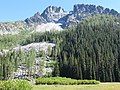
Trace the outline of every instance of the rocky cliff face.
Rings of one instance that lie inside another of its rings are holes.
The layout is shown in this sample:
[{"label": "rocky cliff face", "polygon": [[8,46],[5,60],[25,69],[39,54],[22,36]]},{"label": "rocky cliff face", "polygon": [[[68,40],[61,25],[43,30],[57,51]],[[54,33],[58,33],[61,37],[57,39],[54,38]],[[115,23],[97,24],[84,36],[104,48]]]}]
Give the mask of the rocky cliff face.
[{"label": "rocky cliff face", "polygon": [[18,21],[14,22],[4,22],[0,23],[0,35],[9,34],[16,34],[20,31],[25,30],[27,28],[28,28],[26,23],[23,21]]},{"label": "rocky cliff face", "polygon": [[120,17],[120,14],[116,11],[113,9],[105,8],[101,6],[91,5],[85,4],[87,5],[83,4],[76,4],[75,6],[74,4],[73,10],[69,12],[66,12],[63,8],[55,6],[50,6],[45,9],[41,15],[38,11],[34,16],[33,16],[29,18],[28,18],[21,22],[21,21],[19,22],[18,20],[17,24],[15,23],[11,23],[7,22],[3,23],[0,23],[0,30],[3,31],[8,31],[17,30],[21,28],[30,28],[31,26],[33,27],[37,27],[35,26],[40,25],[44,23],[44,24],[47,23],[61,23],[62,28],[66,28],[72,26],[72,25],[76,25],[78,23],[83,19],[89,16],[97,14],[107,14],[116,16]]},{"label": "rocky cliff face", "polygon": [[[36,54],[35,60],[34,61],[34,65],[31,67],[29,67],[33,70],[31,71],[35,71],[32,73],[32,76],[47,76],[48,74],[52,74],[53,70],[54,70],[54,66],[52,66],[50,65],[57,62],[55,61],[54,61],[52,57],[50,57],[49,53],[52,53],[52,51],[55,46],[55,44],[51,43],[43,42],[39,42],[41,43],[33,43],[23,46],[19,46],[14,48],[10,50],[6,50],[0,51],[0,56],[2,57],[8,53],[9,51],[13,52],[17,52],[21,51],[25,53],[30,52],[32,50],[34,50]],[[26,64],[24,63],[25,64],[21,63],[23,64],[19,64],[17,69],[16,72],[13,72],[13,77],[16,78],[27,78],[28,76],[28,69]],[[41,53],[44,52],[44,55],[39,55],[41,51]]]},{"label": "rocky cliff face", "polygon": [[45,18],[47,22],[56,22],[61,18],[67,15],[67,11],[66,13],[65,10],[63,8],[54,6],[51,6],[47,7],[41,15],[41,17],[42,15],[44,19]]},{"label": "rocky cliff face", "polygon": [[37,25],[38,24],[47,23],[46,19],[43,18],[39,12],[38,11],[35,15],[29,18],[25,19],[25,22],[29,25],[33,25],[33,24]]},{"label": "rocky cliff face", "polygon": [[74,11],[72,11],[67,15],[61,18],[60,18],[58,22],[61,23],[62,23],[62,27],[64,28],[72,25],[76,25],[78,23],[83,19],[89,16],[91,16],[97,14],[107,14],[116,16],[120,16],[120,14],[116,11],[113,9],[110,10],[109,8],[105,8],[101,6],[89,5],[80,4],[76,4],[75,6],[74,4],[73,10]]},{"label": "rocky cliff face", "polygon": [[[24,21],[27,22],[29,25],[28,21],[32,21],[30,22],[34,24],[35,23],[40,24],[37,22],[46,23],[50,22],[55,23],[61,23],[62,28],[64,28],[68,27],[72,25],[76,25],[78,23],[83,19],[89,16],[97,14],[107,14],[116,16],[120,16],[120,14],[116,11],[113,9],[105,8],[101,6],[91,5],[85,4],[87,5],[81,4],[76,4],[75,6],[74,4],[73,10],[69,12],[67,12],[62,8],[61,7],[51,6],[47,7],[41,15],[40,16],[39,12],[37,16],[36,13],[33,17],[26,20]],[[42,19],[42,20],[38,18],[41,17]],[[44,22],[45,21],[47,22]]]}]

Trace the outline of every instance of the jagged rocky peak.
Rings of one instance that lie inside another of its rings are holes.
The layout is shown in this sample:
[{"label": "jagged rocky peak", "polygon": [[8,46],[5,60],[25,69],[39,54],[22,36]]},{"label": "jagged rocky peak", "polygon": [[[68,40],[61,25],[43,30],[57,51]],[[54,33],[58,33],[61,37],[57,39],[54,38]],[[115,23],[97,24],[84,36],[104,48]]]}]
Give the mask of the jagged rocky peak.
[{"label": "jagged rocky peak", "polygon": [[51,13],[62,13],[66,11],[63,9],[63,8],[55,6],[48,6],[45,10],[44,12]]},{"label": "jagged rocky peak", "polygon": [[[46,28],[51,25],[53,26],[57,26],[59,25],[63,28],[67,28],[78,24],[79,22],[87,17],[97,14],[106,14],[120,17],[120,13],[119,13],[113,9],[105,8],[101,6],[99,6],[88,4],[76,4],[75,6],[74,4],[73,10],[66,12],[62,7],[54,6],[49,6],[44,10],[42,14],[41,14],[38,12],[31,17],[24,20],[24,21],[21,22],[17,21],[20,23],[12,23],[8,22],[0,23],[0,34],[3,33],[1,34],[11,33],[11,32],[16,30],[17,31],[22,28],[23,29],[37,30],[36,29],[37,26],[44,28]],[[40,27],[40,31],[42,30]],[[58,25],[55,25],[56,24]],[[39,29],[38,30],[39,32]]]},{"label": "jagged rocky peak", "polygon": [[38,12],[34,14],[34,17],[40,17],[42,15]]},{"label": "jagged rocky peak", "polygon": [[68,15],[67,13],[67,15],[63,17],[58,20],[59,23],[62,23],[62,27],[64,28],[68,27],[72,25],[77,25],[77,23],[78,23],[85,18],[96,14],[107,14],[115,16],[120,16],[120,14],[116,11],[113,9],[105,8],[101,6],[92,5],[90,4],[91,5],[87,4],[76,4],[75,6],[74,4],[73,11],[70,11]]},{"label": "jagged rocky peak", "polygon": [[97,11],[100,13],[102,13],[104,9],[105,8],[101,6],[97,6]]},{"label": "jagged rocky peak", "polygon": [[29,25],[35,24],[39,24],[46,23],[46,21],[41,15],[38,11],[37,13],[33,14],[35,15],[31,17],[26,19],[25,22]]},{"label": "jagged rocky peak", "polygon": [[41,15],[42,16],[46,19],[47,22],[56,22],[61,18],[66,15],[67,15],[67,13],[63,8],[55,6],[50,6],[48,7],[47,7]]},{"label": "jagged rocky peak", "polygon": [[76,13],[88,12],[92,12],[96,11],[96,6],[95,5],[91,5],[85,4],[87,5],[81,4],[78,4],[74,5],[73,13],[74,11],[74,13],[78,12]]},{"label": "jagged rocky peak", "polygon": [[110,10],[109,8],[105,8],[101,6],[92,5],[90,4],[91,5],[87,4],[76,4],[75,6],[74,4],[73,13],[77,14],[75,13],[84,13],[97,14],[107,14],[114,15],[118,15],[119,13],[113,9]]},{"label": "jagged rocky peak", "polygon": [[[100,6],[93,5],[89,4],[76,4],[75,6],[74,4],[73,12],[76,13],[99,13],[99,14],[104,12],[104,7]],[[109,11],[110,9],[108,10],[108,7],[106,10],[107,10]],[[107,11],[107,13],[108,13],[108,12]]]}]

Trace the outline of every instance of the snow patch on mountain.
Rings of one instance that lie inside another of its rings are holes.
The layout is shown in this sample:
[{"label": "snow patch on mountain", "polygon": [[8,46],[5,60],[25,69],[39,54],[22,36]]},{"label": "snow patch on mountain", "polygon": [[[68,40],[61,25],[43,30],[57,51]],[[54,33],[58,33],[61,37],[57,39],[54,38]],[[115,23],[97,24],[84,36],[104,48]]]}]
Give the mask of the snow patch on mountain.
[{"label": "snow patch on mountain", "polygon": [[58,23],[60,24],[53,23],[49,23],[43,24],[45,23],[42,24],[37,26],[36,28],[36,32],[40,32],[53,31],[59,31],[63,30],[60,25],[62,24]]}]

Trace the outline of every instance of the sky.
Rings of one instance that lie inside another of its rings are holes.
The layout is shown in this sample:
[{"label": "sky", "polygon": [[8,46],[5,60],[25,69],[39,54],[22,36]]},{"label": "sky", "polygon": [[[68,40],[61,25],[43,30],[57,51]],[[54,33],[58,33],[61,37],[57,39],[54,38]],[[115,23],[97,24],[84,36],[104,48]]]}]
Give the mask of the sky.
[{"label": "sky", "polygon": [[38,12],[42,13],[45,8],[51,5],[58,6],[60,6],[64,8],[66,12],[67,11],[71,11],[73,9],[73,5],[78,4],[89,4],[100,5],[106,8],[114,9],[118,11],[119,13],[120,11],[120,0],[1,0],[0,3],[0,22],[11,21],[23,20],[32,16],[37,12]]}]

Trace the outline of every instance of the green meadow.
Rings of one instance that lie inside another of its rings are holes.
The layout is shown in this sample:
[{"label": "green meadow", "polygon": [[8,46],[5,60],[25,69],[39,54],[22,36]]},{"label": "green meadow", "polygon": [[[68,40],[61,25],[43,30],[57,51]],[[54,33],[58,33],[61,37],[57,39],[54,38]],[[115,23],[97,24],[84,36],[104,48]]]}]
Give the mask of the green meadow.
[{"label": "green meadow", "polygon": [[100,83],[102,84],[94,85],[35,85],[33,88],[33,90],[120,90],[120,83]]}]

